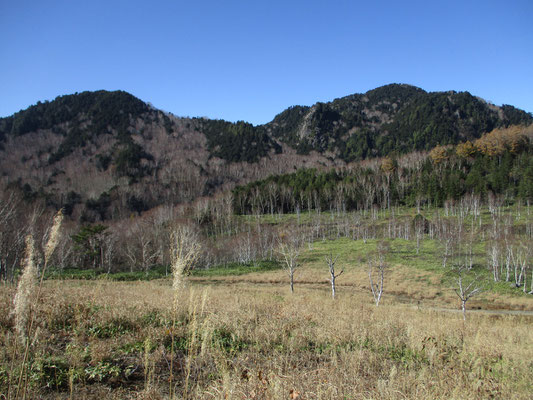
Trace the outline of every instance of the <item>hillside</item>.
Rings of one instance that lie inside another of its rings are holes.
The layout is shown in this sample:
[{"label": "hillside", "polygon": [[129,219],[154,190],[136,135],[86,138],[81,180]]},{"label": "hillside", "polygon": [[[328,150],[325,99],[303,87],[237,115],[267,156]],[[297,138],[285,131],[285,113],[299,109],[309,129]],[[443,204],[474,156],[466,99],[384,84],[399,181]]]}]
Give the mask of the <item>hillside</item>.
[{"label": "hillside", "polygon": [[[392,152],[376,146],[371,152],[388,156],[346,163],[338,153],[344,127],[326,123],[335,104],[343,101],[356,107],[361,98],[357,96],[310,108],[294,107],[265,126],[175,117],[154,109],[125,92],[98,92],[62,97],[2,120],[3,137],[0,164],[6,190],[0,191],[0,304],[7,310],[0,318],[0,392],[30,398],[281,398],[354,398],[354,392],[381,398],[529,398],[531,385],[533,265],[533,124],[505,126],[530,118],[529,114],[481,108],[466,120],[435,112],[420,142],[415,135],[402,136],[401,128],[423,126],[400,108],[423,117],[425,93],[416,88],[392,86],[406,97],[394,116],[383,113],[366,129],[376,143],[390,143]],[[311,139],[321,132],[314,124],[314,107],[321,109],[324,144]],[[426,151],[405,152],[432,140],[443,144]],[[297,130],[298,140],[291,138],[289,126]],[[69,219],[52,209],[62,206]]]},{"label": "hillside", "polygon": [[294,146],[303,154],[313,149],[322,152],[329,150],[347,162],[377,156],[385,156],[392,152],[405,153],[417,150],[429,150],[437,145],[452,144],[480,137],[482,133],[491,131],[495,128],[533,122],[532,115],[510,106],[496,107],[466,92],[439,92],[429,93],[416,87],[407,85],[391,84],[370,91],[341,98],[328,103],[318,103],[311,107],[293,107],[276,116],[272,122],[266,125],[267,130],[275,137]]},{"label": "hillside", "polygon": [[269,123],[257,127],[242,121],[236,123],[196,118],[182,118],[157,110],[126,92],[86,92],[59,97],[50,102],[41,102],[9,117],[0,119],[0,171],[2,187],[19,191],[26,200],[44,199],[47,205],[56,208],[63,207],[74,219],[91,222],[109,219],[117,219],[161,205],[186,202],[274,174],[289,173],[300,167],[332,167],[367,158],[430,149],[439,144],[456,144],[467,139],[472,140],[495,128],[533,122],[532,115],[511,106],[496,107],[465,92],[441,92],[429,93],[413,86],[393,84],[316,105],[291,107],[279,114]]}]

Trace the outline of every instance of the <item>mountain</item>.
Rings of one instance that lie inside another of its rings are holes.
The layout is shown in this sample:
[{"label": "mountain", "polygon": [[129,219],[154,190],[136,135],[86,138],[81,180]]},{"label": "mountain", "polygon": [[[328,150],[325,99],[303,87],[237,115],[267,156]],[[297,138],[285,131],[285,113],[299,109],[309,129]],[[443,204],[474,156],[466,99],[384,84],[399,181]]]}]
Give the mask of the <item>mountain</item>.
[{"label": "mountain", "polygon": [[267,130],[274,137],[297,148],[302,154],[312,149],[322,152],[330,150],[347,162],[374,156],[384,156],[392,152],[404,153],[416,150],[428,150],[440,144],[455,144],[461,141],[478,138],[482,133],[491,131],[495,128],[519,124],[530,124],[533,120],[532,115],[511,106],[496,107],[466,92],[436,92],[430,93],[410,85],[392,84],[368,91],[364,94],[356,94],[338,99],[328,103],[318,103],[311,107],[292,107],[275,117],[273,121],[266,125]]},{"label": "mountain", "polygon": [[533,122],[531,114],[507,105],[497,107],[466,92],[428,92],[410,85],[391,84],[370,91],[311,106],[294,106],[277,115],[270,123],[258,126],[241,121],[236,123],[202,118],[180,118],[156,109],[124,91],[100,91],[61,96],[50,102],[42,102],[0,120],[0,185],[5,189],[18,190],[26,200],[42,198],[52,207],[62,207],[75,218],[88,222],[113,218],[121,218],[159,205],[185,202],[273,174],[288,173],[300,167],[341,166],[346,163],[371,157],[429,149],[439,144],[453,144],[477,138],[494,128]]}]

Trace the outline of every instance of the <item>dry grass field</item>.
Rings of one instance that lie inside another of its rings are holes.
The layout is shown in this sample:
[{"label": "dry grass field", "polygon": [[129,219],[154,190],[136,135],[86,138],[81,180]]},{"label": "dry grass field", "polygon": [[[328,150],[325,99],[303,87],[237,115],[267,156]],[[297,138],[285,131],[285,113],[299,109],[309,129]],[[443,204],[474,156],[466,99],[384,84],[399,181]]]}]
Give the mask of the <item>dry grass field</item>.
[{"label": "dry grass field", "polygon": [[[176,294],[169,280],[142,282],[71,281],[45,281],[41,302],[35,306],[37,331],[32,336],[27,374],[20,374],[22,351],[14,335],[14,317],[10,314],[15,288],[11,286],[0,286],[0,304],[4,311],[0,318],[0,398],[91,399],[157,399],[174,398],[203,399],[530,399],[533,388],[533,317],[525,315],[494,315],[470,313],[465,324],[460,314],[434,310],[432,300],[437,294],[415,285],[408,285],[412,301],[401,301],[386,291],[380,307],[374,306],[371,295],[358,271],[349,271],[340,277],[338,297],[334,301],[317,268],[305,272],[307,284],[296,280],[295,294],[290,293],[281,271],[208,280],[192,279]],[[501,297],[499,301],[517,304],[515,308],[527,308],[528,299]],[[389,281],[390,290],[405,294],[398,277]],[[451,302],[439,305],[458,308],[451,295],[442,295]],[[434,278],[428,272],[420,281]]]}]

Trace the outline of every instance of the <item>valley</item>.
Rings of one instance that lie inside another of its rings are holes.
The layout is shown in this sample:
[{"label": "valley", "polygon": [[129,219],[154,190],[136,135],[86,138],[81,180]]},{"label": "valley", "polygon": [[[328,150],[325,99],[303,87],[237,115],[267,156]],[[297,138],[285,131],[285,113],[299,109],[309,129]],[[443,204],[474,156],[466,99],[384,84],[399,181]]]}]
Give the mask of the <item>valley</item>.
[{"label": "valley", "polygon": [[509,106],[496,107],[466,93],[448,92],[429,93],[407,85],[392,85],[313,106],[292,106],[264,125],[176,117],[153,108],[124,92],[89,92],[61,97],[0,120],[0,302],[5,311],[0,318],[0,392],[5,398],[226,399],[282,399],[529,398],[532,380],[533,258],[533,128],[531,115]]}]

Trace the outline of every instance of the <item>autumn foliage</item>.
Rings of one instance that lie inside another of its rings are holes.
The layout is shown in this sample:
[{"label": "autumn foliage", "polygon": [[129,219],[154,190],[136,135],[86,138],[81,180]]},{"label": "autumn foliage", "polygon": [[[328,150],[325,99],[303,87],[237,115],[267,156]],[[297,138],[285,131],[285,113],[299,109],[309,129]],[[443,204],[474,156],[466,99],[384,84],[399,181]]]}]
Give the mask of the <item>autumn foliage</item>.
[{"label": "autumn foliage", "polygon": [[[490,157],[500,156],[507,151],[513,154],[517,154],[523,151],[527,148],[533,137],[533,124],[527,127],[515,125],[507,128],[499,128],[485,134],[473,142],[468,141],[458,144],[455,148],[456,155],[464,159],[473,158],[479,154],[486,155]],[[435,164],[439,164],[449,158],[446,146],[436,146],[430,151],[429,156]]]},{"label": "autumn foliage", "polygon": [[529,127],[517,126],[513,126],[506,128],[496,129],[484,135],[473,143],[476,150],[485,155],[492,156],[497,156],[502,155],[505,151],[509,151],[515,155],[525,149],[530,142],[533,135],[533,126],[527,126]]},{"label": "autumn foliage", "polygon": [[395,171],[395,170],[397,166],[395,162],[395,161],[390,158],[387,157],[382,160],[381,169],[384,173],[389,174]]},{"label": "autumn foliage", "polygon": [[447,159],[447,151],[446,147],[442,146],[437,146],[430,151],[429,155],[435,164],[437,164],[441,163]]},{"label": "autumn foliage", "polygon": [[[528,145],[533,141],[533,125],[525,126],[514,125],[507,128],[499,128],[485,134],[473,142],[468,141],[458,144],[455,148],[455,154],[461,158],[465,159],[474,158],[479,154],[486,155],[490,157],[500,156],[507,151],[513,154],[517,154],[527,149]],[[439,164],[448,158],[447,150],[445,146],[437,146],[430,151],[429,156],[435,164]]]},{"label": "autumn foliage", "polygon": [[459,157],[464,158],[469,158],[474,157],[477,153],[477,149],[471,141],[466,141],[466,142],[458,144],[456,147],[456,153]]}]

